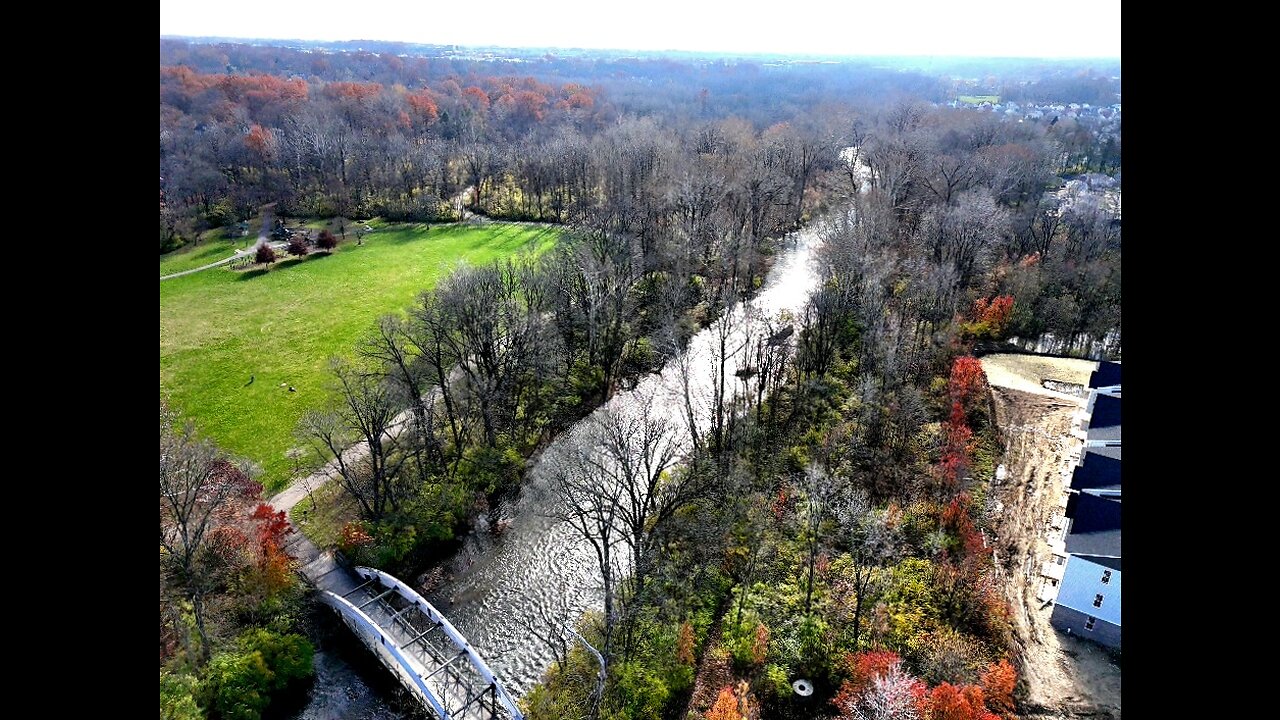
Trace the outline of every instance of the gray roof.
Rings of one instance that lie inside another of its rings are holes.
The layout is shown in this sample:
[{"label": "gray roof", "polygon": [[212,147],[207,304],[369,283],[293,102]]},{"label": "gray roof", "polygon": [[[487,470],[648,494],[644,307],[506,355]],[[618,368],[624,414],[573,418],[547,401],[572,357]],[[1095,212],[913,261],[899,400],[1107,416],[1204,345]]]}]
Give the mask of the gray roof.
[{"label": "gray roof", "polygon": [[1095,399],[1092,413],[1089,423],[1087,435],[1089,440],[1121,440],[1121,399],[1107,395],[1098,395]]},{"label": "gray roof", "polygon": [[1121,502],[1119,498],[1104,497],[1086,493],[1072,495],[1068,502],[1067,516],[1073,520],[1065,542],[1067,553],[1074,554],[1121,557]]},{"label": "gray roof", "polygon": [[1092,454],[1104,458],[1111,459],[1117,461],[1121,461],[1121,447],[1117,446],[1093,446],[1085,448],[1086,456],[1086,462],[1088,462],[1087,455]]},{"label": "gray roof", "polygon": [[[1086,449],[1083,458],[1083,463],[1075,468],[1070,487],[1075,490],[1084,491],[1094,490],[1119,492],[1121,488],[1121,464],[1119,456],[1119,448],[1091,447]],[[1113,457],[1103,451],[1115,451]]]},{"label": "gray roof", "polygon": [[1121,571],[1121,558],[1117,557],[1098,556],[1094,555],[1079,554],[1077,556],[1089,561],[1117,571]]},{"label": "gray roof", "polygon": [[1089,388],[1107,387],[1121,384],[1121,363],[1106,361],[1101,361],[1098,367],[1091,375],[1089,384]]}]

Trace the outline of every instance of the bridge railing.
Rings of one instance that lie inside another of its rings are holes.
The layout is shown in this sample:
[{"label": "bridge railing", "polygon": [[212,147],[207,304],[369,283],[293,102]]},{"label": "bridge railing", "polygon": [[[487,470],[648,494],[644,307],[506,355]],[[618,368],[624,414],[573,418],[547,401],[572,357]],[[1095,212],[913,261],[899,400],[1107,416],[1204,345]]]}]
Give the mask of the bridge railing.
[{"label": "bridge railing", "polygon": [[419,675],[396,642],[387,635],[377,623],[359,608],[345,598],[330,591],[323,591],[322,599],[341,614],[353,627],[366,635],[369,642],[376,638],[381,647],[395,662],[394,670],[407,682],[417,689],[421,695],[442,719],[451,717],[440,701]]},{"label": "bridge railing", "polygon": [[516,704],[484,660],[474,649],[466,638],[432,605],[414,590],[393,576],[373,568],[354,567],[356,574],[367,580],[375,580],[387,587],[395,590],[397,594],[413,605],[428,618],[431,623],[439,625],[441,630],[458,651],[465,654],[471,666],[487,685],[492,687],[499,701],[515,720],[524,720],[523,716]]}]

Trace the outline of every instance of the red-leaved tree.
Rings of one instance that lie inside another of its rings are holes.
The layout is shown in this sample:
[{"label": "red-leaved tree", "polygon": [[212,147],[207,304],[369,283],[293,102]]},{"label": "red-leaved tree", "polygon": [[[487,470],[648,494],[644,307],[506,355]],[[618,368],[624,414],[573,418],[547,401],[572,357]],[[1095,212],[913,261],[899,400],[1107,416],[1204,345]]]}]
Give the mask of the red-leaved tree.
[{"label": "red-leaved tree", "polygon": [[924,704],[924,715],[926,720],[999,720],[998,716],[988,711],[984,703],[983,691],[981,687],[971,685],[967,686],[955,686],[945,682],[933,688]]},{"label": "red-leaved tree", "polygon": [[1014,706],[1013,695],[1017,680],[1017,672],[1007,660],[1002,659],[993,665],[982,675],[981,682],[986,698],[986,705],[992,710],[1007,716],[1014,712]]},{"label": "red-leaved tree", "polygon": [[263,243],[256,249],[255,258],[256,262],[260,264],[271,264],[277,260],[277,253],[269,244]]},{"label": "red-leaved tree", "polygon": [[921,720],[923,706],[928,696],[928,689],[924,683],[905,672],[896,654],[891,652],[863,652],[846,659],[846,664],[852,668],[855,678],[845,682],[832,702],[838,710],[840,720]]},{"label": "red-leaved tree", "polygon": [[724,686],[720,692],[715,703],[706,716],[707,720],[743,720],[738,710],[738,701],[731,686]]},{"label": "red-leaved tree", "polygon": [[1004,295],[991,298],[981,298],[975,301],[972,314],[974,319],[972,323],[966,324],[966,330],[977,339],[999,339],[1003,338],[1013,311],[1015,302],[1013,295]]},{"label": "red-leaved tree", "polygon": [[285,512],[276,510],[268,504],[261,503],[257,507],[251,517],[258,525],[257,537],[256,572],[251,574],[250,584],[261,598],[270,598],[292,585],[291,569],[293,560],[285,550],[287,535],[293,531]]}]

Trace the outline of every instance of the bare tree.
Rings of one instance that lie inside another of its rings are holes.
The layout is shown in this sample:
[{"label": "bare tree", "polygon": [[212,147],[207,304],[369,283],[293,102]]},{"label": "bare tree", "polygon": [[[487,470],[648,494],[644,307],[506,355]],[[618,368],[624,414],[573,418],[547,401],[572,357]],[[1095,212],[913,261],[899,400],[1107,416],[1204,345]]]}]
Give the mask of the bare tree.
[{"label": "bare tree", "polygon": [[952,265],[959,277],[960,287],[967,287],[970,280],[982,270],[990,259],[990,249],[1002,240],[1007,230],[1007,212],[997,205],[988,191],[972,191],[961,194],[952,205],[930,209],[920,232],[926,249],[935,265]]},{"label": "bare tree", "polygon": [[525,305],[529,297],[521,283],[521,266],[511,263],[456,270],[439,288],[437,296],[443,324],[431,337],[431,342],[447,342],[464,380],[467,401],[473,400],[480,417],[486,443],[496,445],[499,433],[510,428],[514,420],[520,393],[530,377],[529,368],[536,362],[535,349],[542,338],[542,320]]},{"label": "bare tree", "polygon": [[442,302],[439,293],[427,290],[419,296],[418,303],[410,309],[411,325],[407,330],[406,339],[413,345],[418,360],[424,366],[441,397],[452,442],[455,466],[462,455],[470,436],[470,426],[460,413],[452,382],[452,376],[459,362],[460,345],[455,336],[452,326],[452,318]]},{"label": "bare tree", "polygon": [[730,363],[738,364],[746,360],[746,351],[752,340],[747,312],[735,313],[731,298],[725,298],[719,308],[719,316],[711,326],[711,342],[708,360],[711,366],[712,387],[710,400],[711,420],[710,434],[712,445],[723,457],[729,454],[722,452],[730,446],[732,417],[732,392],[730,388]]},{"label": "bare tree", "polygon": [[975,163],[970,155],[957,152],[955,153],[943,153],[932,156],[924,164],[924,171],[920,173],[921,184],[945,204],[950,204],[955,195],[968,187],[973,179],[976,171]]},{"label": "bare tree", "polygon": [[674,324],[668,326],[664,342],[664,350],[672,359],[669,367],[674,367],[679,385],[677,391],[679,397],[673,399],[681,404],[685,431],[692,448],[692,456],[697,459],[705,445],[705,438],[698,419],[698,415],[695,405],[695,360],[692,345],[682,348]]},{"label": "bare tree", "polygon": [[[617,589],[623,585],[625,571],[630,573],[626,585],[630,598],[639,598],[654,564],[663,530],[674,515],[697,497],[701,487],[699,476],[691,473],[668,473],[682,450],[681,435],[653,411],[653,397],[642,397],[628,407],[607,406],[567,435],[554,461],[554,489],[563,507],[561,514],[595,549],[605,590],[605,655],[614,649],[614,632],[619,619]],[[619,543],[628,557],[619,556]]]},{"label": "bare tree", "polygon": [[346,361],[336,359],[330,364],[336,379],[336,395],[334,406],[326,411],[310,411],[302,419],[298,433],[307,440],[322,462],[335,464],[342,486],[358,503],[362,517],[368,520],[378,520],[400,507],[412,492],[412,482],[406,482],[403,471],[408,456],[398,444],[396,417],[400,411],[385,377],[380,373],[364,371]]},{"label": "bare tree", "polygon": [[595,553],[602,583],[604,610],[602,621],[603,654],[607,662],[611,657],[615,629],[618,621],[617,602],[618,582],[622,572],[615,547],[620,540],[618,529],[623,490],[614,480],[610,461],[598,443],[597,430],[587,421],[576,426],[562,437],[557,447],[547,452],[543,461],[552,474],[552,488],[558,505],[555,516],[571,525],[578,534],[591,545]]},{"label": "bare tree", "polygon": [[386,377],[400,393],[406,396],[408,407],[420,432],[426,432],[428,423],[427,408],[423,397],[431,390],[430,381],[419,355],[420,347],[411,341],[409,324],[398,315],[385,315],[379,319],[376,329],[357,347],[357,353],[361,356],[379,363]]},{"label": "bare tree", "polygon": [[831,517],[831,512],[837,495],[830,476],[824,469],[812,464],[805,469],[805,490],[806,496],[803,539],[807,563],[807,574],[805,608],[805,615],[810,613],[817,559],[824,546],[824,526]]},{"label": "bare tree", "polygon": [[854,628],[853,649],[858,650],[864,612],[873,590],[879,568],[894,561],[894,549],[892,531],[886,526],[884,515],[874,510],[869,496],[864,490],[856,489],[843,494],[834,504],[834,514],[850,547],[852,563],[850,571],[850,588],[855,596],[852,621]]},{"label": "bare tree", "polygon": [[228,512],[234,501],[257,495],[260,489],[249,477],[246,471],[226,460],[213,444],[196,436],[193,425],[188,424],[177,430],[172,427],[177,417],[162,403],[160,409],[160,463],[159,482],[160,514],[159,533],[162,567],[191,600],[194,617],[201,641],[200,654],[207,660],[209,653],[209,639],[206,624],[205,599],[214,581],[206,556],[207,540],[219,517]]},{"label": "bare tree", "polygon": [[[615,221],[606,216],[594,215],[580,221],[581,233],[560,259],[559,289],[566,303],[557,319],[563,337],[567,327],[578,327],[588,363],[600,370],[602,377],[599,400],[606,400],[618,375],[629,334],[628,326],[635,308],[635,299],[631,291],[643,275],[644,259],[640,244],[635,238],[610,227]],[[566,337],[566,344],[573,342]]]},{"label": "bare tree", "polygon": [[[788,367],[792,354],[792,337],[794,333],[794,326],[789,315],[777,318],[765,318],[763,330],[755,345],[754,359],[752,364],[756,372],[755,384],[756,396],[755,400],[757,426],[772,429],[772,423],[765,424],[763,415],[764,401],[766,397],[776,397],[777,392],[788,375]],[[776,412],[776,402],[771,408],[771,421]]]},{"label": "bare tree", "polygon": [[698,476],[685,472],[668,473],[682,449],[681,436],[667,420],[654,412],[654,396],[641,393],[625,408],[607,407],[600,415],[596,428],[608,467],[607,471],[621,488],[621,506],[618,514],[620,538],[631,549],[631,597],[641,595],[656,554],[659,534],[673,515],[696,497],[701,487]]}]

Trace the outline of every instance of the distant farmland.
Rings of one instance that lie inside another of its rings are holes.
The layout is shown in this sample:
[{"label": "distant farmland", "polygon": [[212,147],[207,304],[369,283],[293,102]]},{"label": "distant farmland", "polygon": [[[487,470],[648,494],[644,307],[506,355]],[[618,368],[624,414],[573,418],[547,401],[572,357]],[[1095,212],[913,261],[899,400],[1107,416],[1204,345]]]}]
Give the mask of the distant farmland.
[{"label": "distant farmland", "polygon": [[224,449],[263,465],[262,481],[273,491],[286,485],[293,467],[284,452],[298,443],[292,434],[302,414],[325,401],[328,358],[336,354],[350,355],[358,339],[373,328],[379,315],[405,310],[422,290],[430,288],[458,262],[481,264],[522,252],[542,252],[558,239],[558,230],[542,227],[498,224],[477,226],[390,225],[365,237],[362,247],[348,239],[332,255],[280,262],[268,272],[235,272],[219,267],[160,283],[160,387],[175,408]]},{"label": "distant farmland", "polygon": [[989,102],[993,104],[999,104],[1001,95],[962,95],[957,98],[957,102],[974,105],[979,105],[985,102]]}]

